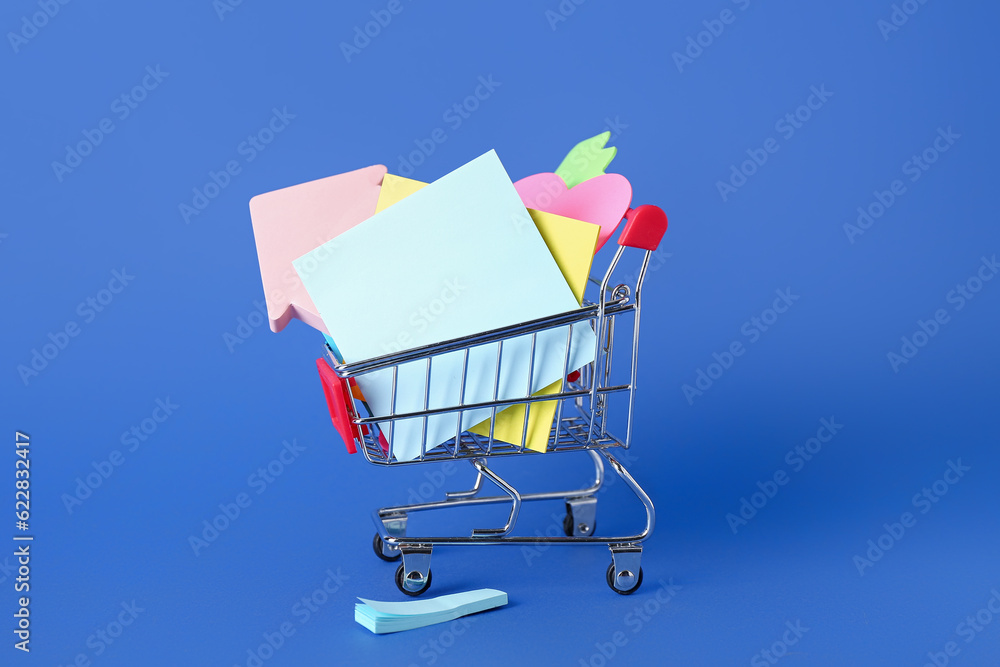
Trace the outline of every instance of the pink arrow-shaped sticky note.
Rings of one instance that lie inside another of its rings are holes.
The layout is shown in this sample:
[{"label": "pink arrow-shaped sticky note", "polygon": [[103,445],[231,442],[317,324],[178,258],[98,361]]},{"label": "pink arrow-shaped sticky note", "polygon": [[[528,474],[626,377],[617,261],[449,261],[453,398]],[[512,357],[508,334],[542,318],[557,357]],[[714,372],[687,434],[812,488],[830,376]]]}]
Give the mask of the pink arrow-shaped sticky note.
[{"label": "pink arrow-shaped sticky note", "polygon": [[326,330],[316,307],[306,291],[292,265],[292,261],[309,252],[372,216],[375,212],[382,180],[387,171],[386,166],[374,165],[365,168],[258,195],[250,200],[250,209],[271,331],[280,332],[293,316],[326,334]]}]

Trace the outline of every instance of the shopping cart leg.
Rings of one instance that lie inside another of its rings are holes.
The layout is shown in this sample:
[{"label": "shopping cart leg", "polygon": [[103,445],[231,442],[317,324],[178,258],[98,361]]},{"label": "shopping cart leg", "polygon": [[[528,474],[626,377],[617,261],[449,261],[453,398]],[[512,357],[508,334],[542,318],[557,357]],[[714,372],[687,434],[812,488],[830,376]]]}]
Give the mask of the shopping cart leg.
[{"label": "shopping cart leg", "polygon": [[409,545],[400,547],[403,561],[396,572],[395,582],[400,591],[409,596],[418,596],[425,592],[430,586],[432,578],[430,564],[432,549],[431,545]]},{"label": "shopping cart leg", "polygon": [[473,537],[501,537],[509,534],[516,523],[522,500],[520,495],[516,489],[487,467],[485,459],[478,458],[471,461],[480,474],[485,476],[510,496],[512,503],[511,512],[507,522],[503,528],[477,529],[472,530]]},{"label": "shopping cart leg", "polygon": [[606,450],[601,450],[601,454],[609,463],[618,476],[624,481],[642,503],[646,511],[647,517],[646,526],[640,537],[643,540],[651,534],[655,525],[655,508],[649,496],[635,480],[625,467]]},{"label": "shopping cart leg", "polygon": [[446,492],[446,498],[450,500],[454,500],[473,497],[477,495],[481,488],[484,476],[482,472],[477,472],[476,480],[472,489],[465,491]]},{"label": "shopping cart leg", "polygon": [[[607,584],[616,592],[623,595],[628,595],[634,592],[641,586],[643,575],[641,564],[642,545],[638,542],[608,543],[612,554],[612,562],[609,566],[606,575]],[[643,504],[646,510],[647,518],[645,529],[639,539],[644,539],[651,534],[655,524],[655,509],[648,495],[635,480],[625,467],[606,450],[601,450],[601,453],[619,477],[624,481]]]},{"label": "shopping cart leg", "polygon": [[587,451],[591,458],[595,468],[595,481],[592,487],[587,491],[590,493],[596,493],[602,487],[604,479],[604,466],[600,455],[595,450],[591,449]]}]

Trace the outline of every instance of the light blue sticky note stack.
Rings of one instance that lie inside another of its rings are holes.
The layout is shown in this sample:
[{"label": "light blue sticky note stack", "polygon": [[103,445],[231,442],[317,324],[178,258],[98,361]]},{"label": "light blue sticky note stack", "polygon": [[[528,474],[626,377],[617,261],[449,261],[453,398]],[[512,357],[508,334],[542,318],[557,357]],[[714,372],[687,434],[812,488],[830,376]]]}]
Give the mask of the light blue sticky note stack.
[{"label": "light blue sticky note stack", "polygon": [[326,342],[330,348],[334,359],[338,363],[342,363],[343,359],[338,347],[335,341],[328,334],[324,333],[323,335]]},{"label": "light blue sticky note stack", "polygon": [[432,599],[403,602],[383,602],[359,598],[363,603],[355,605],[355,621],[377,634],[397,632],[450,621],[467,615],[506,605],[508,601],[507,593],[494,589],[481,589],[467,592],[442,596]]},{"label": "light blue sticky note stack", "polygon": [[[345,362],[351,363],[578,309],[579,305],[494,151],[489,151],[292,262]],[[400,461],[411,460],[474,425],[492,416],[486,408],[465,412],[460,422],[456,414],[435,415],[426,420],[419,418],[379,424],[392,439],[393,454]],[[504,342],[496,398],[515,399],[527,395],[531,335]],[[568,327],[560,327],[537,335],[530,394],[562,378]],[[456,406],[461,399],[463,351],[434,357],[426,405],[430,409]],[[497,361],[497,344],[475,347],[469,354],[464,403],[493,401]],[[425,360],[399,366],[394,415],[424,410],[425,406]],[[375,416],[389,415],[392,410],[392,371],[388,369],[356,378]],[[567,373],[593,361],[597,337],[585,322],[573,327]]]}]

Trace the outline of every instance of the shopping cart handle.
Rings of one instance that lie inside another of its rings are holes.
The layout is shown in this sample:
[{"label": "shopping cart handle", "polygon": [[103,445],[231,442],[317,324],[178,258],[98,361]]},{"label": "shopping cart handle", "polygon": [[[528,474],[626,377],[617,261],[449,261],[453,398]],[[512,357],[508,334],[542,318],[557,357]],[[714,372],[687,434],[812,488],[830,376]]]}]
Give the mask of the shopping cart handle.
[{"label": "shopping cart handle", "polygon": [[626,223],[623,231],[618,241],[619,245],[642,249],[650,251],[656,250],[667,228],[667,217],[664,211],[657,206],[649,205],[642,205],[635,208],[629,208],[625,215]]},{"label": "shopping cart handle", "polygon": [[356,453],[355,439],[360,440],[360,434],[356,425],[352,422],[348,406],[351,399],[346,381],[337,376],[333,370],[323,358],[317,359],[317,365],[331,419],[336,429],[343,439],[349,453]]}]

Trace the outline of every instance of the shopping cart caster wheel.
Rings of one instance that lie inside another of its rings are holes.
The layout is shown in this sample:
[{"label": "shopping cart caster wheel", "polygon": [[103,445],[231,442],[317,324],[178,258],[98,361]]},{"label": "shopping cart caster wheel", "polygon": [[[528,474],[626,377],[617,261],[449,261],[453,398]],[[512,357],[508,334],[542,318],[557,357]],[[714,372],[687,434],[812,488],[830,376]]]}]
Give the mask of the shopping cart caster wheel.
[{"label": "shopping cart caster wheel", "polygon": [[[428,569],[426,577],[421,586],[418,580],[409,582],[404,581],[404,565],[401,564],[396,571],[395,578],[395,583],[401,592],[408,596],[415,597],[422,595],[430,587],[432,579],[432,572]],[[406,585],[415,586],[419,586],[419,588],[409,589]]]},{"label": "shopping cart caster wheel", "polygon": [[402,555],[399,547],[386,544],[376,532],[373,542],[373,549],[378,558],[388,562],[394,562],[399,560]]},{"label": "shopping cart caster wheel", "polygon": [[564,534],[569,537],[580,536],[586,536],[593,535],[596,528],[596,521],[588,525],[588,524],[576,521],[572,512],[568,512],[563,521],[563,526]]},{"label": "shopping cart caster wheel", "polygon": [[[612,562],[607,569],[606,580],[609,587],[617,593],[623,595],[629,595],[638,590],[642,583],[643,579],[643,569],[640,567],[636,575],[626,570],[618,574],[617,581],[616,580],[614,563]],[[619,584],[626,586],[628,588],[620,588]]]},{"label": "shopping cart caster wheel", "polygon": [[566,514],[563,521],[564,534],[569,537],[588,537],[594,534],[596,523],[596,513],[597,499],[592,496],[583,496],[585,497],[568,498],[565,503],[566,509]]}]

